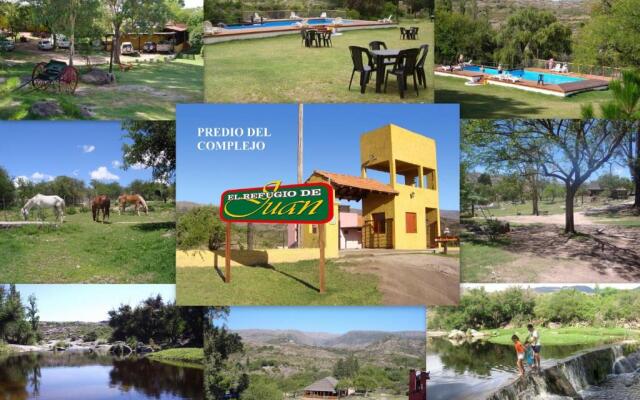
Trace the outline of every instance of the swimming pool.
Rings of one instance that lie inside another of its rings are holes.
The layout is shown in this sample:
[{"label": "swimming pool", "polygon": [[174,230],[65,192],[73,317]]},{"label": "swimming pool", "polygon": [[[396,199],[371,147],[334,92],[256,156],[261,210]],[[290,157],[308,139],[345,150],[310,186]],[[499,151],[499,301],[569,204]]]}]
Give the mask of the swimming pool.
[{"label": "swimming pool", "polygon": [[[504,71],[513,76],[519,77],[524,80],[530,81],[536,83],[538,82],[539,75],[543,75],[544,83],[547,84],[557,84],[557,85],[582,81],[586,80],[583,78],[565,75],[546,73],[520,69],[516,70],[512,70]],[[490,75],[498,75],[498,70],[495,68],[484,67],[481,71],[481,66],[475,65],[464,66],[465,71],[481,72]]]},{"label": "swimming pool", "polygon": [[[303,20],[278,20],[276,21],[266,21],[261,24],[249,24],[229,25],[224,28],[226,29],[257,29],[279,27],[294,27]],[[334,18],[313,18],[307,20],[308,25],[329,25],[334,23]],[[343,19],[339,24],[348,24],[352,23],[352,20]]]}]

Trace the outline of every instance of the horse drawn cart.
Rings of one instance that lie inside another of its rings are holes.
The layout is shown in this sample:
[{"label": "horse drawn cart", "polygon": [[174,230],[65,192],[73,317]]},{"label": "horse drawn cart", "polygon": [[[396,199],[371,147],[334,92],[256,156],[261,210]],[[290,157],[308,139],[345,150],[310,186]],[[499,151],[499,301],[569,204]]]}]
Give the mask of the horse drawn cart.
[{"label": "horse drawn cart", "polygon": [[73,95],[77,87],[79,79],[79,74],[76,68],[68,65],[64,62],[55,60],[51,60],[47,63],[43,62],[37,64],[34,68],[32,74],[31,84],[35,89],[46,90],[50,87],[57,87],[58,91]]}]

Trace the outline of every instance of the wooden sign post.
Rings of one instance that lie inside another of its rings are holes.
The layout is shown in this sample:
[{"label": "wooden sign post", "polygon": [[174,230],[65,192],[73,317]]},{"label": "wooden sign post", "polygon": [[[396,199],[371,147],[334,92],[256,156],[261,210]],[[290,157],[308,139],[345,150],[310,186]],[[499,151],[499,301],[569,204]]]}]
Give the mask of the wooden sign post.
[{"label": "wooden sign post", "polygon": [[326,183],[321,182],[291,185],[281,185],[280,181],[273,181],[261,188],[253,188],[228,190],[223,193],[221,198],[220,215],[221,220],[226,222],[225,267],[225,283],[231,283],[231,226],[232,222],[257,223],[300,224],[317,224],[319,237],[318,241],[319,249],[319,292],[324,293],[326,289],[325,269],[326,223],[333,219],[334,209],[334,196],[333,187]]}]

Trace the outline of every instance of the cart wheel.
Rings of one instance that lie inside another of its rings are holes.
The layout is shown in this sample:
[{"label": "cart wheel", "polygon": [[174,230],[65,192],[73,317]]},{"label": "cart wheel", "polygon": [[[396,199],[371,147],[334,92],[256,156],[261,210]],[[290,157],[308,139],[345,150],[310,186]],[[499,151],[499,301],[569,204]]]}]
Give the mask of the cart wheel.
[{"label": "cart wheel", "polygon": [[62,71],[59,78],[59,90],[67,94],[73,94],[75,91],[78,84],[79,77],[77,69],[71,66],[66,66]]},{"label": "cart wheel", "polygon": [[32,72],[32,78],[31,82],[32,86],[38,89],[45,90],[47,85],[45,81],[41,79],[38,79],[38,75],[39,76],[45,72],[46,68],[46,63],[42,62],[37,64],[36,65]]}]

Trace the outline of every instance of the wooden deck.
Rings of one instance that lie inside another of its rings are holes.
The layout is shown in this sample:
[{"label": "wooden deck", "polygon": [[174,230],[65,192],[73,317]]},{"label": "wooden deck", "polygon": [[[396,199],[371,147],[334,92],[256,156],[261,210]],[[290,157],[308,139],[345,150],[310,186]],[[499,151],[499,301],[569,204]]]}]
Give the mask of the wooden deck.
[{"label": "wooden deck", "polygon": [[[531,81],[523,80],[516,82],[498,79],[496,75],[491,75],[473,71],[449,71],[443,70],[440,66],[435,70],[436,75],[455,77],[462,78],[469,80],[478,77],[482,77],[490,84],[506,87],[510,87],[539,93],[565,97],[582,92],[594,90],[603,90],[608,88],[610,78],[602,77],[595,79],[591,76],[576,74],[561,74],[586,79],[582,81],[559,84],[545,84],[541,85]],[[548,70],[533,68],[526,68],[532,71],[550,73]]]}]

